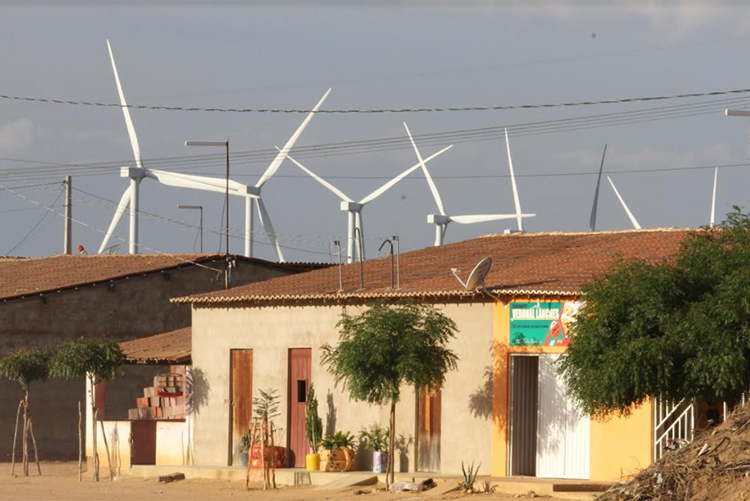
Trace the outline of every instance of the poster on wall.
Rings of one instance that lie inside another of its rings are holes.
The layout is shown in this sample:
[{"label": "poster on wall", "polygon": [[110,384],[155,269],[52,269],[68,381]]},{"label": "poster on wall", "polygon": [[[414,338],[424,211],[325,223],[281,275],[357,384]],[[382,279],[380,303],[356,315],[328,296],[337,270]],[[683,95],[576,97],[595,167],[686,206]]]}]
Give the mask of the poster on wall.
[{"label": "poster on wall", "polygon": [[530,302],[510,302],[510,346],[567,346],[570,342],[570,330],[583,303],[570,301],[568,302],[548,302],[544,303]]}]

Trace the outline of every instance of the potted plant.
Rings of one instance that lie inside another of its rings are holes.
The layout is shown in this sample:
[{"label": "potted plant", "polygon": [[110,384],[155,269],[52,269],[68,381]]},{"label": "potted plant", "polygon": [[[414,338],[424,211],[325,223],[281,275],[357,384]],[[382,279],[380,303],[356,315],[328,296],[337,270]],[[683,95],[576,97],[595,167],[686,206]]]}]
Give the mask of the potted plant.
[{"label": "potted plant", "polygon": [[251,431],[249,430],[243,434],[240,440],[240,453],[241,465],[247,468],[248,462],[249,451],[252,445],[252,440]]},{"label": "potted plant", "polygon": [[372,451],[373,455],[373,472],[378,473],[384,473],[387,468],[389,452],[388,451],[390,431],[388,428],[382,428],[377,424],[373,424],[368,431],[364,429],[360,432],[360,444],[366,449]]},{"label": "potted plant", "polygon": [[306,455],[306,469],[310,471],[320,470],[320,456],[318,453],[322,436],[322,420],[318,414],[318,402],[315,394],[313,385],[310,384],[307,397],[307,405],[305,410],[306,434],[310,448],[310,453]]},{"label": "potted plant", "polygon": [[332,435],[328,435],[322,440],[320,445],[324,450],[321,457],[320,469],[326,471],[351,471],[354,467],[354,448],[356,444],[355,436],[348,432],[339,431]]}]

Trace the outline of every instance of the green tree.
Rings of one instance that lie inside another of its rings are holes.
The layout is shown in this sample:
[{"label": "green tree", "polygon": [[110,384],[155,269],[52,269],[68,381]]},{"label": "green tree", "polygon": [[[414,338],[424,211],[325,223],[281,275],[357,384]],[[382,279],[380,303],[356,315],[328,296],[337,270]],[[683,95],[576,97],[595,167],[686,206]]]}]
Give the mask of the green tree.
[{"label": "green tree", "polygon": [[0,360],[0,375],[5,378],[18,383],[24,392],[24,397],[19,404],[15,428],[12,453],[11,475],[14,475],[16,444],[20,412],[23,408],[22,462],[24,475],[29,476],[28,455],[28,437],[31,436],[38,473],[41,475],[37,446],[33,430],[33,422],[30,409],[29,390],[33,383],[44,380],[48,377],[52,353],[48,348],[35,347],[18,351],[7,355]]},{"label": "green tree", "polygon": [[[96,426],[98,419],[98,410],[96,405],[95,392],[96,386],[103,381],[112,379],[122,374],[124,364],[126,359],[118,344],[102,338],[89,339],[81,338],[60,344],[53,359],[50,374],[55,377],[60,377],[68,379],[85,379],[89,382],[92,417],[92,443],[94,467],[94,480],[99,482],[99,459],[97,449],[97,437]],[[102,422],[101,426],[105,442],[110,473],[110,481],[114,477],[104,427]]]},{"label": "green tree", "polygon": [[674,401],[682,399],[734,400],[750,388],[750,216],[736,207],[719,227],[700,229],[688,235],[672,259],[658,262],[636,261],[620,261],[608,273],[585,286],[582,291],[586,302],[573,329],[572,341],[559,369],[567,383],[571,394],[585,413],[601,417],[627,413],[648,399],[661,397]]},{"label": "green tree", "polygon": [[341,384],[353,400],[378,405],[390,405],[390,437],[387,480],[392,482],[394,477],[395,413],[396,405],[400,398],[400,385],[411,385],[420,393],[427,388],[438,389],[444,382],[446,372],[457,368],[458,356],[446,346],[457,331],[455,323],[431,305],[410,300],[389,306],[384,300],[371,304],[361,315],[351,316],[345,313],[337,325],[340,331],[339,344],[334,347],[327,345],[323,346],[322,363],[334,377],[336,385]]}]

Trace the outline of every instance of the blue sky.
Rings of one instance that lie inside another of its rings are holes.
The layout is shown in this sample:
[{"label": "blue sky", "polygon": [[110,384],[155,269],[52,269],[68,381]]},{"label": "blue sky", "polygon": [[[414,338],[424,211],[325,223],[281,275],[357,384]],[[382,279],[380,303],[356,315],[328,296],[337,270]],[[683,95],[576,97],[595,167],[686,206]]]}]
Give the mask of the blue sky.
[{"label": "blue sky", "polygon": [[[118,99],[104,40],[111,39],[125,93],[131,104],[241,108],[311,108],[329,86],[334,88],[324,108],[349,109],[492,106],[569,102],[750,88],[750,69],[744,62],[750,46],[750,15],[742,2],[545,2],[529,7],[516,2],[315,2],[166,2],[0,3],[0,94],[114,103]],[[708,223],[714,165],[747,164],[748,119],[724,117],[719,103],[709,112],[680,118],[606,126],[511,137],[511,145],[523,211],[538,214],[526,222],[527,231],[586,231],[602,148],[609,143],[605,166],[643,227],[698,226]],[[18,171],[50,164],[134,164],[121,110],[0,100],[0,184],[9,187],[62,181],[59,174],[41,179]],[[417,135],[491,127],[521,124],[705,102],[719,97],[668,102],[486,112],[316,115],[296,146],[405,136],[402,121]],[[212,153],[183,147],[184,139],[230,140],[232,153],[265,150],[284,143],[303,119],[302,115],[132,111],[146,167],[152,159]],[[336,198],[287,160],[262,192],[288,260],[330,260],[330,241],[346,235],[346,218]],[[514,209],[504,139],[478,140],[474,136],[428,164],[449,214],[510,213]],[[403,251],[431,245],[435,234],[425,217],[437,210],[424,178],[414,174],[366,207],[364,215],[369,257],[374,255],[383,237],[399,234]],[[417,161],[409,147],[347,155],[295,157],[357,200]],[[218,250],[222,196],[172,188],[147,180],[142,183],[141,209],[164,218],[197,224],[197,214],[175,208],[179,203],[204,205],[204,250]],[[7,253],[25,237],[46,211],[9,191],[0,192],[0,253]],[[87,224],[74,226],[74,242],[95,252],[114,211],[113,204],[75,191],[74,217]],[[140,240],[146,251],[193,252],[198,230],[162,219],[143,217]],[[719,169],[717,214],[724,214],[734,205],[747,205],[750,169],[743,165]],[[51,213],[12,254],[38,256],[61,252],[63,219]],[[74,187],[108,200],[118,200],[127,185],[114,167],[111,172],[73,177]],[[629,229],[630,223],[606,181],[602,185],[598,223],[600,229]],[[451,242],[516,227],[512,221],[448,227],[446,241]],[[254,184],[268,163],[232,162],[233,179]],[[58,184],[16,190],[41,205],[51,205],[61,192]],[[231,224],[235,230],[243,229],[243,202],[233,199]],[[274,258],[256,219],[257,256]],[[223,176],[223,164],[218,156],[194,172]],[[422,146],[424,157],[451,142]],[[122,240],[128,236],[125,218],[115,234]],[[232,239],[232,252],[242,250],[242,240]],[[661,168],[707,167],[663,172]],[[62,211],[62,196],[54,207]]]}]

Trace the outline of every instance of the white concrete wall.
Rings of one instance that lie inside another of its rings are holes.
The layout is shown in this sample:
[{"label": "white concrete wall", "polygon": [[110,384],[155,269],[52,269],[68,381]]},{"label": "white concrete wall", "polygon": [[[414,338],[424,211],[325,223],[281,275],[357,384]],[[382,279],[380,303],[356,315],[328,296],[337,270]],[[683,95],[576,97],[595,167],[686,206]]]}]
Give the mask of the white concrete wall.
[{"label": "white concrete wall", "polygon": [[[340,306],[302,306],[298,307],[230,308],[193,308],[193,341],[192,354],[196,396],[194,447],[196,465],[225,465],[229,464],[230,408],[230,349],[253,349],[253,390],[256,395],[259,388],[275,388],[281,396],[281,416],[276,425],[283,429],[282,443],[286,442],[288,383],[288,349],[293,348],[312,348],[312,379],[319,401],[319,411],[324,423],[324,432],[328,427],[329,398],[336,413],[335,429],[356,433],[375,422],[387,426],[389,409],[351,402],[340,388],[334,388],[333,379],[320,364],[321,346],[326,343],[335,344],[338,339],[337,323],[344,308]],[[485,370],[491,366],[492,307],[489,303],[438,306],[457,323],[459,334],[451,346],[460,357],[458,370],[448,374],[442,397],[441,470],[447,473],[460,473],[461,460],[474,461],[490,466],[491,411],[477,413],[470,409],[471,395],[483,392],[486,386]],[[414,442],[416,438],[416,400],[413,389],[404,388],[397,410],[397,436],[412,444],[396,463],[397,471],[414,470]],[[362,453],[357,466],[366,467],[368,454]],[[348,314],[358,314],[364,308],[347,306]]]}]

